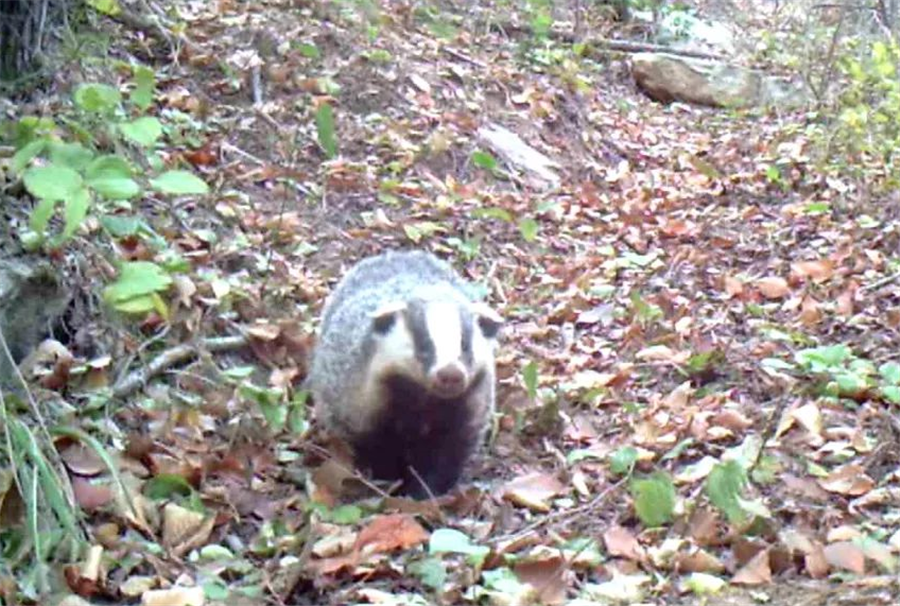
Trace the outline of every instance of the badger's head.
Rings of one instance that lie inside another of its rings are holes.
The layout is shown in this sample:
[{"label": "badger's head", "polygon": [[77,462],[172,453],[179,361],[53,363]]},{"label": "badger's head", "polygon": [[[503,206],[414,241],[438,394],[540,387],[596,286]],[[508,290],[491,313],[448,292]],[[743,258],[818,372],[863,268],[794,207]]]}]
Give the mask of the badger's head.
[{"label": "badger's head", "polygon": [[374,348],[370,369],[374,376],[380,378],[399,376],[413,381],[439,398],[454,398],[464,393],[480,375],[493,368],[496,337],[503,321],[495,311],[483,303],[465,301],[455,298],[428,297],[412,299],[384,305],[371,314],[371,330]]}]

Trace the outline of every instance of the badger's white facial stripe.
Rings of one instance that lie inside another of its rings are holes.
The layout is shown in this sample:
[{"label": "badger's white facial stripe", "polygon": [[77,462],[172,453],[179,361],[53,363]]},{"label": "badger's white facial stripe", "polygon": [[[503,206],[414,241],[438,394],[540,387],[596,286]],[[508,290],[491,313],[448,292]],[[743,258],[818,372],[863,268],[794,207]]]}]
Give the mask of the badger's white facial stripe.
[{"label": "badger's white facial stripe", "polygon": [[433,369],[439,369],[449,364],[458,364],[462,356],[462,325],[459,307],[455,303],[445,302],[433,302],[425,307],[425,324],[434,347],[434,358]]}]

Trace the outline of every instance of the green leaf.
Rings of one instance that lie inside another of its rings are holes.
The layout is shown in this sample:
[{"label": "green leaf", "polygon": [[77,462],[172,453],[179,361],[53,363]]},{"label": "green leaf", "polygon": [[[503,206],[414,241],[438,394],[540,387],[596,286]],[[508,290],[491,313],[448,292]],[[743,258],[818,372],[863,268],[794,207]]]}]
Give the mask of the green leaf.
[{"label": "green leaf", "polygon": [[22,172],[34,158],[38,156],[43,152],[50,142],[50,140],[45,138],[40,138],[32,141],[20,149],[13,157],[11,163],[11,169],[14,174],[18,174]]},{"label": "green leaf", "polygon": [[539,223],[533,218],[528,217],[520,220],[518,227],[523,239],[527,242],[532,242],[536,239],[539,229]]},{"label": "green leaf", "polygon": [[29,168],[24,174],[24,181],[26,189],[35,197],[51,201],[65,200],[71,193],[82,187],[83,181],[79,173],[72,169],[67,167],[52,165]]},{"label": "green leaf", "polygon": [[85,178],[92,179],[105,176],[132,177],[134,170],[128,161],[120,156],[116,155],[104,155],[96,158],[85,168]]},{"label": "green leaf", "polygon": [[737,461],[733,460],[716,465],[709,474],[706,481],[706,491],[712,503],[725,513],[730,522],[735,523],[742,522],[746,517],[746,513],[741,504],[740,497],[742,491],[748,480],[745,468]]},{"label": "green leaf", "polygon": [[57,202],[53,199],[39,199],[38,203],[32,211],[29,222],[31,230],[35,232],[39,237],[38,245],[42,241],[50,219],[53,214]]},{"label": "green leaf", "polygon": [[88,181],[87,184],[94,190],[104,198],[110,200],[127,200],[133,198],[141,193],[141,188],[139,184],[131,178],[113,176],[102,176]]},{"label": "green leaf", "polygon": [[321,148],[325,153],[326,157],[330,159],[337,155],[337,147],[335,120],[333,109],[329,103],[322,103],[317,109],[315,114],[318,142]]},{"label": "green leaf", "polygon": [[330,512],[329,518],[332,523],[346,525],[354,524],[360,521],[363,516],[363,511],[359,506],[347,504],[349,505],[340,505]]},{"label": "green leaf", "polygon": [[117,15],[122,11],[117,0],[86,0],[86,3],[102,14],[108,16],[113,16]]},{"label": "green leaf", "polygon": [[303,57],[311,59],[317,59],[321,57],[321,52],[315,44],[309,43],[300,43],[296,46],[299,52]]},{"label": "green leaf", "polygon": [[488,218],[498,219],[507,222],[513,222],[513,217],[511,213],[505,209],[493,207],[494,208],[483,208],[472,210],[472,217],[477,219]]},{"label": "green leaf", "polygon": [[146,261],[137,261],[123,264],[119,276],[115,282],[105,288],[104,293],[106,300],[117,307],[133,299],[162,292],[168,289],[172,282],[172,278],[159,266],[154,263]]},{"label": "green leaf", "polygon": [[466,535],[458,530],[447,528],[441,528],[434,531],[430,537],[428,550],[429,554],[447,553],[453,553],[477,556],[481,557],[487,555],[490,551],[488,547],[473,544],[470,538]]},{"label": "green leaf", "polygon": [[155,88],[155,71],[148,67],[143,65],[133,67],[135,87],[130,94],[130,101],[141,110],[145,110],[151,106],[153,102],[153,96]]},{"label": "green leaf", "polygon": [[719,593],[722,589],[726,587],[728,583],[724,580],[711,574],[695,572],[690,575],[684,582],[684,587],[693,593],[699,595],[711,595]]},{"label": "green leaf", "polygon": [[892,385],[882,387],[881,392],[883,397],[888,401],[894,404],[900,404],[900,386]]},{"label": "green leaf", "polygon": [[179,195],[206,194],[209,190],[207,184],[202,180],[191,172],[179,170],[174,170],[163,173],[159,177],[150,180],[151,185],[157,190],[163,193],[173,195]]},{"label": "green leaf", "polygon": [[90,83],[79,86],[74,95],[74,100],[77,106],[82,110],[94,113],[108,113],[115,109],[117,105],[121,102],[121,93],[115,88],[108,85],[96,83]]},{"label": "green leaf", "polygon": [[91,198],[89,190],[83,187],[75,192],[65,200],[64,209],[64,228],[59,243],[61,243],[69,239],[81,225],[86,217],[90,206]]},{"label": "green leaf", "polygon": [[159,295],[155,294],[137,296],[114,304],[114,308],[122,313],[139,315],[148,313],[159,309]]},{"label": "green leaf", "polygon": [[123,123],[119,125],[119,129],[125,137],[143,147],[152,147],[159,139],[162,135],[163,131],[161,122],[157,118],[149,116],[144,116],[127,123]]},{"label": "green leaf", "polygon": [[525,367],[522,372],[523,380],[529,398],[532,400],[536,399],[537,395],[538,379],[538,370],[536,362],[532,359]]},{"label": "green leaf", "polygon": [[114,238],[118,238],[136,235],[141,227],[141,219],[135,216],[117,215],[102,215],[99,220],[102,227],[108,231]]},{"label": "green leaf", "polygon": [[887,362],[878,367],[878,371],[883,380],[888,383],[894,385],[900,385],[900,364],[893,362]]},{"label": "green leaf", "polygon": [[664,472],[657,472],[646,478],[632,480],[630,487],[636,514],[644,526],[652,528],[661,526],[671,520],[674,512],[676,496],[675,488],[670,478]]},{"label": "green leaf", "polygon": [[152,478],[145,483],[143,489],[143,493],[149,498],[153,500],[167,499],[173,496],[190,496],[194,489],[183,476],[172,474],[161,474]]},{"label": "green leaf", "polygon": [[625,475],[630,473],[638,459],[638,451],[633,447],[621,447],[610,456],[610,471],[617,475]]},{"label": "green leaf", "polygon": [[53,164],[70,168],[77,171],[83,170],[94,158],[94,153],[80,144],[76,143],[61,143],[55,142],[50,145],[49,158]]},{"label": "green leaf", "polygon": [[433,557],[429,557],[419,561],[413,562],[407,567],[407,571],[413,576],[417,577],[424,585],[433,589],[438,590],[444,585],[447,577],[446,565],[438,558]]},{"label": "green leaf", "polygon": [[483,169],[493,172],[497,167],[497,160],[488,152],[479,150],[474,152],[472,155],[472,163]]}]

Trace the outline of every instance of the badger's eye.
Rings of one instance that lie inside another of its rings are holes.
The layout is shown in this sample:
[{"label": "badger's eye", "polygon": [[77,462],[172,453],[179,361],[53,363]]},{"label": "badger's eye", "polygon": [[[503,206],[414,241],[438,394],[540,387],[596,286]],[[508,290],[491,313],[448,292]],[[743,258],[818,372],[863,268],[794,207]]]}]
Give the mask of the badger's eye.
[{"label": "badger's eye", "polygon": [[387,334],[392,328],[396,322],[397,312],[390,312],[374,316],[372,322],[373,330],[376,334],[383,335]]},{"label": "badger's eye", "polygon": [[485,315],[480,315],[478,318],[478,323],[483,335],[487,338],[492,339],[496,337],[503,322],[494,317],[492,317]]}]

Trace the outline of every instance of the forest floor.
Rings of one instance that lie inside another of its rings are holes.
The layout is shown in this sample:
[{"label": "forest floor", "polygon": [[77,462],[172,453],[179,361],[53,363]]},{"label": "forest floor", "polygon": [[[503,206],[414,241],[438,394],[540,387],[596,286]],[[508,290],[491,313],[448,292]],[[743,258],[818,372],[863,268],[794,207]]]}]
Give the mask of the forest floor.
[{"label": "forest floor", "polygon": [[[571,46],[489,26],[509,19],[506,9],[485,4],[455,26],[439,12],[398,2],[345,6],[290,1],[195,2],[175,2],[191,43],[174,60],[165,42],[121,25],[110,55],[146,62],[156,71],[159,111],[170,123],[168,161],[186,160],[214,189],[209,196],[143,209],[154,229],[191,263],[179,280],[169,321],[146,320],[142,344],[134,326],[105,327],[119,344],[109,375],[125,372],[118,361],[147,366],[167,346],[246,331],[252,344],[246,352],[210,353],[169,372],[133,402],[108,419],[127,437],[122,472],[145,489],[152,476],[187,479],[193,501],[172,505],[110,528],[110,502],[81,487],[78,493],[107,552],[108,580],[81,592],[89,599],[123,600],[172,583],[203,586],[208,601],[232,604],[463,603],[522,604],[897,604],[900,540],[900,425],[890,389],[900,338],[897,280],[900,202],[818,174],[803,129],[804,114],[746,113],[654,103],[635,89],[625,55],[576,53]],[[490,446],[454,493],[428,503],[373,495],[348,503],[342,484],[350,472],[325,456],[321,439],[294,415],[318,313],[329,290],[354,260],[394,247],[421,247],[451,260],[470,280],[486,285],[489,301],[506,319],[498,360],[498,421]],[[477,129],[499,123],[557,162],[558,184],[545,187],[487,152]],[[329,160],[320,143],[329,126],[315,118],[322,103],[332,105],[337,155]],[[855,384],[837,397],[823,396],[823,384]],[[132,240],[119,245],[139,259],[148,249]],[[594,34],[613,26],[597,19]]]}]

